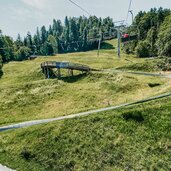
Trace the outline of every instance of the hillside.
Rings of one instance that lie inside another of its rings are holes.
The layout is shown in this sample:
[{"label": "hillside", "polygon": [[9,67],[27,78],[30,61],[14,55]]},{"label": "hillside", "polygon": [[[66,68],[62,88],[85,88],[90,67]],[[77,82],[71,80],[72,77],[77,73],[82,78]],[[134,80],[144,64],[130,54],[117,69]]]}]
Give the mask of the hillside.
[{"label": "hillside", "polygon": [[54,170],[171,170],[171,161],[170,163],[171,153],[171,136],[170,113],[171,107],[170,98],[167,99],[133,107],[110,112],[102,113],[87,117],[57,122],[14,131],[9,131],[4,133],[0,133],[0,162],[15,169],[23,171]]},{"label": "hillside", "polygon": [[[102,112],[91,116],[61,121],[15,130],[0,133],[0,163],[1,163],[19,171],[60,170],[164,170],[170,170],[171,146],[170,122],[171,98],[169,97],[164,99],[124,108],[119,109],[108,112]],[[98,58],[96,50],[87,52],[64,54],[51,57],[40,57],[33,61],[13,62],[3,65],[4,74],[0,83],[0,126],[37,119],[51,118],[68,115],[84,111],[131,102],[167,92],[171,91],[171,80],[167,78],[145,76],[132,74],[122,71],[139,71],[161,73],[157,67],[157,62],[161,59],[138,59],[133,56],[122,54],[119,60],[116,55],[116,48],[108,49],[111,45],[116,44],[116,41],[107,41],[108,45],[104,45]],[[79,72],[75,72],[75,76],[68,79],[66,71],[62,71],[64,77],[60,79],[45,79],[41,71],[40,64],[45,61],[68,61],[88,65],[93,68],[104,70],[81,75]]]},{"label": "hillside", "polygon": [[[0,100],[0,125],[4,125],[17,122],[36,119],[41,119],[66,115],[109,106],[139,100],[154,95],[166,92],[170,85],[170,80],[162,78],[148,77],[132,75],[125,73],[117,73],[113,72],[113,68],[118,68],[125,70],[132,68],[137,70],[155,70],[154,65],[156,61],[150,60],[149,62],[143,59],[138,59],[132,56],[128,56],[122,55],[122,58],[119,60],[116,55],[116,49],[107,50],[109,49],[101,51],[100,57],[97,57],[97,51],[93,51],[81,53],[76,53],[59,55],[52,57],[41,57],[33,61],[13,62],[4,65],[4,75],[1,80],[0,88],[0,96],[2,97]],[[41,70],[40,64],[45,61],[66,61],[79,63],[88,65],[93,68],[100,69],[110,69],[104,71],[91,73],[87,75],[80,75],[76,72],[73,78],[64,78],[67,76],[66,71],[62,71],[64,77],[60,80],[54,79],[46,80]],[[159,86],[150,87],[151,84],[156,84]],[[113,40],[107,43],[114,44]],[[139,66],[137,67],[131,67],[133,66]]]}]

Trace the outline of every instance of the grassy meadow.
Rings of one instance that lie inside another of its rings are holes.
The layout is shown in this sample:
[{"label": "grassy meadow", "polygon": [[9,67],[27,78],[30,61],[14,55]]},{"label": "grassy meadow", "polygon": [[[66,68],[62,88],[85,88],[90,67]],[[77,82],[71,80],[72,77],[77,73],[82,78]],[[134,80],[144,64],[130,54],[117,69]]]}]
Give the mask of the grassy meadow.
[{"label": "grassy meadow", "polygon": [[171,169],[171,133],[170,113],[171,107],[171,98],[167,98],[140,105],[136,105],[136,106],[98,114],[91,116],[45,124],[17,130],[0,133],[0,162],[19,171],[40,171],[63,170],[88,170],[92,171],[99,170],[111,171],[116,170],[160,170],[167,171]]},{"label": "grassy meadow", "polygon": [[[18,122],[39,119],[62,116],[76,113],[93,109],[105,107],[138,100],[147,97],[167,91],[170,87],[170,80],[161,78],[147,77],[142,76],[130,75],[123,73],[119,73],[95,72],[88,74],[79,75],[79,72],[75,72],[75,76],[71,78],[67,78],[66,70],[62,71],[63,75],[63,79],[45,79],[40,67],[40,64],[45,61],[66,61],[79,63],[87,65],[93,68],[100,69],[120,68],[126,70],[134,64],[139,66],[138,69],[143,71],[147,68],[147,72],[151,67],[151,71],[155,71],[155,66],[152,67],[156,61],[146,61],[146,59],[138,59],[133,56],[122,55],[121,59],[118,59],[116,55],[116,49],[102,49],[98,58],[96,50],[87,52],[74,53],[68,54],[61,54],[51,57],[40,57],[33,61],[13,62],[4,65],[4,75],[0,81],[0,126]],[[151,87],[150,84],[159,84],[155,87]],[[115,44],[115,41],[109,41],[110,44]],[[144,65],[148,65],[148,67],[144,67]]]},{"label": "grassy meadow", "polygon": [[[171,115],[171,97],[162,99],[138,105],[100,113],[90,116],[50,123],[21,129],[2,132],[0,134],[0,163],[5,165],[18,171],[33,171],[88,170],[92,171],[99,170],[105,171],[122,170],[171,170],[171,125],[170,121]],[[97,50],[86,52],[65,54],[61,54],[51,57],[40,57],[32,61],[11,62],[3,66],[4,74],[0,82],[0,126],[37,119],[42,119],[67,115],[99,108],[131,102],[163,93],[167,92],[171,90],[171,79],[155,77],[148,77],[137,75],[133,75],[122,72],[114,73],[109,70],[117,69],[125,71],[140,71],[160,73],[160,70],[156,66],[159,59],[139,59],[131,55],[122,54],[120,59],[117,58],[116,46],[116,40],[106,42],[109,44],[104,46],[97,58]],[[66,71],[62,71],[63,75],[62,79],[45,79],[40,67],[40,64],[45,61],[66,61],[84,64],[96,69],[108,69],[98,72],[94,72],[80,75],[79,72],[75,72],[75,76],[68,78]],[[110,50],[106,47],[114,45]]]}]

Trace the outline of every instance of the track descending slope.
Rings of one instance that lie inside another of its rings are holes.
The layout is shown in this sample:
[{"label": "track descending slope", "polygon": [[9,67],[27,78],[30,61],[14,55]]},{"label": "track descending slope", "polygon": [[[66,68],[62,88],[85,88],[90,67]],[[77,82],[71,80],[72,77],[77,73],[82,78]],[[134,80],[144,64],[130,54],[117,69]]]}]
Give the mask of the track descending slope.
[{"label": "track descending slope", "polygon": [[25,122],[20,123],[7,126],[1,127],[0,128],[0,132],[12,129],[22,128],[45,123],[49,123],[50,122],[62,120],[75,118],[78,117],[90,115],[101,112],[117,109],[128,106],[137,105],[135,104],[143,103],[154,100],[167,97],[170,96],[171,96],[171,92],[169,93],[163,94],[156,96],[145,99],[138,101],[130,103],[127,103],[116,106],[109,107],[100,109],[94,110],[89,111],[76,114],[60,117],[56,118],[44,119],[40,120],[36,120]]}]

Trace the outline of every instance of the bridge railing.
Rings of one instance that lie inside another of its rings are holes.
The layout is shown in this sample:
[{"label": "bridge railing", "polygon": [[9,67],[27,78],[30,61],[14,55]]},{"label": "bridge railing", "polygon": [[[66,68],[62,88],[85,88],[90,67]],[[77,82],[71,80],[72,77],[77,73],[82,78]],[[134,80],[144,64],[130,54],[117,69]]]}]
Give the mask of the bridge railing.
[{"label": "bridge railing", "polygon": [[56,67],[56,62],[52,61],[48,61],[43,63],[42,62],[41,67]]},{"label": "bridge railing", "polygon": [[56,68],[72,69],[75,70],[82,70],[86,71],[84,70],[88,71],[91,70],[89,66],[83,65],[76,63],[62,62],[47,61],[47,62],[42,63],[41,65],[42,69],[43,67]]}]

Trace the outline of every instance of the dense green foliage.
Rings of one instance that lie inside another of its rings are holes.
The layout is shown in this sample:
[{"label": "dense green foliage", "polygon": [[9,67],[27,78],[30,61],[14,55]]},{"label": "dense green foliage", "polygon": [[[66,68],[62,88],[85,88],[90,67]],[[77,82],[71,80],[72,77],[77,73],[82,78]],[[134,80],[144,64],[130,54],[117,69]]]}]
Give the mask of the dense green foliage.
[{"label": "dense green foliage", "polygon": [[1,29],[0,31],[0,54],[2,57],[3,62],[8,62],[6,61],[14,60],[14,55],[15,57],[14,53],[15,49],[14,51],[15,46],[14,48],[14,43],[12,39],[13,38],[11,38],[7,36],[3,36],[1,32]]},{"label": "dense green foliage", "polygon": [[103,40],[105,35],[110,39],[116,35],[116,31],[112,29],[114,25],[111,18],[108,17],[104,19],[99,18],[92,16],[88,18],[84,17],[74,18],[76,17],[70,18],[66,17],[64,24],[59,20],[53,20],[53,24],[49,26],[48,30],[45,26],[37,29],[37,33],[32,36],[30,32],[28,32],[26,37],[22,40],[19,34],[17,40],[13,41],[11,37],[5,36],[4,37],[0,31],[0,54],[2,57],[3,62],[6,62],[14,60],[25,60],[28,56],[33,55],[53,55],[58,53],[62,53],[80,51],[84,51],[92,49],[97,48],[98,42],[101,35]]},{"label": "dense green foliage", "polygon": [[0,57],[0,78],[3,74],[2,67],[3,66],[1,54]]},{"label": "dense green foliage", "polygon": [[149,49],[150,47],[147,41],[139,41],[137,47],[136,46],[136,51],[137,57],[148,57],[149,55]]},{"label": "dense green foliage", "polygon": [[15,55],[15,59],[18,61],[24,60],[27,59],[31,52],[31,49],[27,48],[29,47],[21,46],[17,51]]},{"label": "dense green foliage", "polygon": [[20,36],[18,36],[17,40],[14,42],[12,38],[8,36],[3,36],[0,30],[0,54],[2,57],[2,62],[4,63],[9,61],[18,60],[23,60],[27,59],[27,58],[31,53],[31,49],[23,45],[22,41],[21,40]]},{"label": "dense green foliage", "polygon": [[[98,18],[94,16],[90,16],[89,18],[83,17],[76,18],[74,17],[66,17],[64,23],[59,20],[54,19],[52,24],[47,28],[43,25],[39,30],[39,27],[33,36],[29,31],[23,41],[19,34],[17,40],[13,41],[9,36],[3,36],[0,31],[0,54],[4,63],[13,60],[23,60],[27,58],[31,55],[53,55],[58,53],[62,53],[80,51],[84,51],[92,49],[97,48],[98,43],[100,36],[104,41],[105,37],[110,38],[116,37],[116,29],[114,29],[114,24],[111,18],[108,17],[104,19]],[[126,44],[124,47],[126,53],[129,53],[135,51],[138,57],[142,57],[163,56],[171,56],[170,33],[170,10],[161,8],[158,9],[154,8],[148,12],[144,12],[140,11],[135,18],[133,23],[128,29],[128,33],[131,35],[137,34],[139,39],[130,43]]]},{"label": "dense green foliage", "polygon": [[[32,39],[30,34],[29,33],[29,37],[24,38],[25,46],[29,47],[36,46],[34,47],[36,48],[31,50],[35,53],[42,55],[48,55],[55,54],[59,52],[62,53],[66,52],[83,51],[87,50],[92,49],[97,46],[97,38],[99,38],[99,33],[106,33],[104,32],[110,33],[110,37],[111,36],[116,32],[111,32],[111,27],[113,27],[113,23],[111,18],[107,18],[103,19],[95,17],[96,16],[92,16],[88,18],[84,17],[74,18],[76,17],[70,18],[66,17],[65,19],[64,26],[60,20],[53,20],[53,24],[49,26],[49,30],[44,26],[40,28],[40,31],[37,27],[37,32]],[[27,43],[30,42],[32,43]]]},{"label": "dense green foliage", "polygon": [[171,170],[171,140],[170,113],[171,107],[170,98],[157,101],[114,111],[100,113],[93,116],[56,122],[30,128],[22,129],[0,133],[0,162],[19,171],[35,171],[44,170],[48,171],[59,170],[86,170],[95,171],[104,170],[108,171],[115,170]]},{"label": "dense green foliage", "polygon": [[170,10],[161,8],[158,9],[158,11],[155,7],[148,12],[144,12],[140,11],[135,18],[133,23],[127,31],[131,34],[137,34],[139,38],[140,39],[129,44],[125,47],[131,49],[132,51],[136,50],[137,56],[140,57],[151,57],[160,55],[165,56],[171,56],[171,52],[169,52],[170,48],[170,27],[170,21],[168,16],[170,15]]},{"label": "dense green foliage", "polygon": [[161,26],[159,32],[157,43],[158,51],[160,56],[169,56],[170,58],[171,54],[171,15],[169,15],[165,20]]}]

